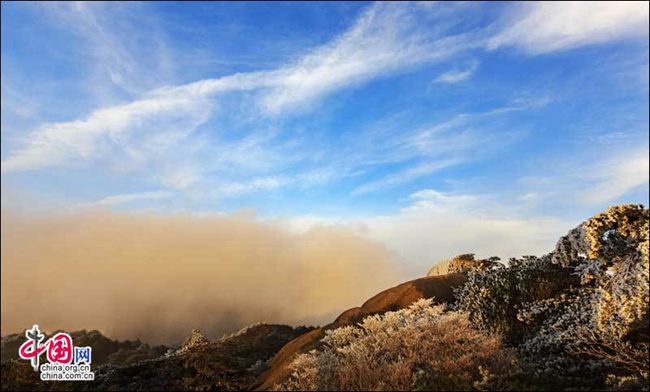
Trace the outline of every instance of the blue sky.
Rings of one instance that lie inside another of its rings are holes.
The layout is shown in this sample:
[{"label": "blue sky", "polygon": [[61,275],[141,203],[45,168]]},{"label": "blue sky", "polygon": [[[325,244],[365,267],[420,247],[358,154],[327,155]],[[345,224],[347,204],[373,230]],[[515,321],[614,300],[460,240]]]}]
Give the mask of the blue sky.
[{"label": "blue sky", "polygon": [[546,250],[563,231],[614,203],[648,203],[648,3],[310,3],[2,3],[2,208],[47,209],[107,208],[112,210],[202,214],[253,211],[259,219],[280,219],[297,231],[319,224],[346,225],[384,243],[407,259],[420,259],[431,253],[448,257],[471,240],[480,253],[504,249],[505,254]]}]

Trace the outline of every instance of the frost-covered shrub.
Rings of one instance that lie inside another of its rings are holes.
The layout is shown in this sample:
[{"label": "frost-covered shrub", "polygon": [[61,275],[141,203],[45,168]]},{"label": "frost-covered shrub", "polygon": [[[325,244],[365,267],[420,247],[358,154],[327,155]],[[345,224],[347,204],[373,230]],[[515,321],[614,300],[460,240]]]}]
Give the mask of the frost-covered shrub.
[{"label": "frost-covered shrub", "polygon": [[624,338],[636,332],[645,330],[645,340],[647,340],[649,296],[648,229],[649,211],[638,205],[624,205],[611,207],[606,211],[593,217],[560,239],[554,253],[553,262],[574,267],[581,278],[583,285],[595,287],[594,306],[596,327],[602,332]]},{"label": "frost-covered shrub", "polygon": [[566,376],[588,376],[607,365],[593,358],[580,356],[574,349],[578,346],[578,339],[581,339],[582,331],[593,319],[592,294],[583,290],[573,290],[573,292],[566,293],[541,301],[532,302],[521,307],[517,316],[523,323],[536,325],[537,327],[534,334],[530,334],[518,347],[522,355],[527,362],[537,364],[535,372],[539,374],[552,374]]},{"label": "frost-covered shrub", "polygon": [[509,267],[501,270],[490,270],[471,273],[467,284],[459,290],[457,308],[468,311],[473,324],[479,328],[503,333],[508,342],[517,345],[524,359],[535,364],[535,372],[538,376],[549,374],[565,377],[581,377],[592,380],[602,377],[601,387],[609,373],[610,380],[623,380],[618,387],[638,383],[648,385],[648,337],[650,329],[648,322],[649,291],[648,238],[648,210],[636,204],[612,207],[588,220],[561,238],[553,252],[541,258],[531,257],[511,260]]},{"label": "frost-covered shrub", "polygon": [[633,381],[647,385],[649,361],[648,342],[649,271],[648,258],[648,210],[639,205],[624,205],[610,208],[588,220],[561,238],[551,257],[553,263],[572,269],[580,279],[580,285],[547,300],[530,303],[519,312],[518,317],[529,324],[543,320],[543,327],[521,346],[525,354],[538,359],[545,358],[544,363],[548,371],[579,372],[591,369],[594,373],[603,374],[611,371],[610,379],[626,381],[620,385],[628,385]]},{"label": "frost-covered shrub", "polygon": [[514,361],[513,351],[502,348],[499,338],[473,329],[465,313],[444,310],[444,306],[431,306],[431,300],[421,300],[406,309],[369,317],[357,326],[348,326],[329,331],[323,341],[322,349],[298,356],[289,367],[293,372],[290,378],[275,388],[280,390],[464,390],[472,388],[473,383],[482,379],[480,368],[495,374],[506,372]]},{"label": "frost-covered shrub", "polygon": [[470,319],[475,326],[479,328],[502,334],[508,343],[518,343],[528,335],[532,334],[539,325],[524,322],[518,318],[519,310],[532,302],[539,301],[551,298],[577,283],[577,277],[571,274],[571,270],[552,263],[549,257],[538,258],[533,256],[526,256],[520,259],[511,259],[507,268],[490,269],[482,271],[474,271],[469,274],[467,283],[459,288],[457,292],[457,308],[468,312]]},{"label": "frost-covered shrub", "polygon": [[492,257],[485,259],[476,259],[474,254],[464,254],[455,257],[449,261],[448,272],[451,273],[468,273],[472,271],[484,271],[493,269],[503,267],[503,264],[499,263],[499,257]]}]

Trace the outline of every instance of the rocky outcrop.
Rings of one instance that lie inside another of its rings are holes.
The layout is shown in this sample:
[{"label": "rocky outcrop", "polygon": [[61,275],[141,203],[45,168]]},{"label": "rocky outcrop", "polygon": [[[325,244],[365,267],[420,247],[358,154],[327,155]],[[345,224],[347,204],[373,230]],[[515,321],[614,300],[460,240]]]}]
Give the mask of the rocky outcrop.
[{"label": "rocky outcrop", "polygon": [[449,273],[449,260],[443,260],[433,265],[429,270],[426,275],[427,277],[432,276],[434,276],[445,275]]},{"label": "rocky outcrop", "polygon": [[178,352],[180,353],[191,350],[194,350],[202,346],[208,345],[210,342],[199,330],[193,329],[191,333],[181,346]]},{"label": "rocky outcrop", "polygon": [[487,259],[476,259],[474,254],[461,254],[449,260],[443,261],[436,264],[428,271],[427,276],[432,276],[445,275],[451,273],[460,273],[465,274],[471,271],[482,271],[494,268],[498,268],[502,266],[499,262],[499,257],[491,257]]}]

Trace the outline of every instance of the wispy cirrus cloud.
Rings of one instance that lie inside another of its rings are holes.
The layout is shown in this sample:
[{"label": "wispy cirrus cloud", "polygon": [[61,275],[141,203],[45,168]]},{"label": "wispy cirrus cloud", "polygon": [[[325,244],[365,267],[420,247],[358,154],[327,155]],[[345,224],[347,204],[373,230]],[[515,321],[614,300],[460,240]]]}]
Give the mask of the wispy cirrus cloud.
[{"label": "wispy cirrus cloud", "polygon": [[293,180],[285,176],[273,176],[269,177],[263,177],[253,178],[247,181],[229,182],[224,182],[220,184],[214,189],[211,192],[214,197],[217,198],[236,196],[256,191],[268,191],[276,189],[288,184]]},{"label": "wispy cirrus cloud", "polygon": [[124,105],[97,110],[85,119],[59,123],[45,124],[27,136],[22,147],[14,151],[2,161],[2,172],[10,172],[36,170],[44,167],[68,165],[70,161],[87,162],[115,157],[116,152],[136,164],[162,153],[191,132],[193,128],[205,121],[210,112],[211,103],[188,96],[153,96]]},{"label": "wispy cirrus cloud", "polygon": [[[148,17],[143,6],[136,3],[127,7],[117,4],[78,2],[48,4],[40,9],[50,22],[67,28],[79,43],[79,49],[75,51],[75,60],[91,71],[88,82],[95,94],[106,95],[114,94],[133,98],[138,96],[162,81],[169,79],[173,72],[172,60],[166,43],[154,18]],[[145,26],[146,35],[142,33]],[[102,97],[101,101],[110,97]]]},{"label": "wispy cirrus cloud", "polygon": [[488,49],[494,49],[504,46],[515,46],[530,54],[539,54],[570,49],[582,46],[613,41],[629,37],[648,35],[649,2],[631,1],[571,2],[534,2],[522,4],[506,18],[508,25],[488,40]]},{"label": "wispy cirrus cloud", "polygon": [[421,27],[421,13],[426,13],[425,9],[386,3],[380,3],[368,8],[350,29],[332,42],[305,55],[294,64],[277,71],[278,84],[262,96],[262,105],[267,112],[276,113],[292,107],[303,105],[318,97],[346,86],[355,85],[388,73],[402,72],[416,65],[441,61],[454,54],[480,46],[473,38],[473,34],[451,34],[443,29],[431,30]]},{"label": "wispy cirrus cloud", "polygon": [[413,203],[404,209],[406,211],[410,210],[429,209],[444,211],[457,211],[466,210],[471,206],[475,206],[482,198],[477,195],[470,195],[464,194],[456,195],[444,193],[433,189],[423,189],[410,194],[409,198]]},{"label": "wispy cirrus cloud", "polygon": [[[446,168],[479,159],[492,151],[506,148],[521,137],[521,132],[513,130],[502,130],[497,120],[505,118],[508,114],[541,108],[553,100],[549,97],[540,97],[532,99],[518,99],[510,104],[481,112],[457,114],[450,119],[441,123],[416,128],[412,130],[399,132],[385,139],[376,152],[369,151],[371,157],[381,155],[388,163],[401,163],[406,165],[379,179],[362,184],[351,191],[352,195],[360,195],[411,182]],[[485,119],[489,119],[494,125],[485,125]]]},{"label": "wispy cirrus cloud", "polygon": [[[94,167],[98,171],[121,175],[132,174],[156,187],[221,197],[325,183],[355,176],[351,194],[358,195],[409,183],[450,167],[484,158],[489,152],[508,146],[522,134],[519,127],[494,123],[497,118],[543,107],[553,99],[537,91],[538,97],[529,100],[495,99],[471,96],[478,112],[462,113],[458,107],[444,113],[437,124],[427,126],[428,119],[410,119],[394,129],[383,123],[379,132],[363,133],[358,128],[347,130],[351,137],[318,139],[307,126],[285,138],[293,130],[289,120],[310,111],[329,95],[436,64],[435,74],[428,68],[423,80],[441,83],[475,82],[478,65],[488,70],[487,61],[479,60],[478,51],[515,45],[534,55],[638,35],[639,24],[647,20],[647,12],[633,12],[639,5],[623,4],[621,10],[609,4],[589,8],[573,3],[562,9],[547,3],[519,6],[509,15],[515,21],[507,26],[477,24],[463,11],[474,4],[410,4],[376,3],[364,8],[348,28],[320,46],[309,48],[277,68],[243,72],[182,84],[146,78],[147,74],[164,74],[164,69],[147,70],[126,40],[132,19],[124,18],[113,29],[114,13],[86,4],[63,6],[65,18],[77,18],[80,23],[73,29],[78,36],[86,36],[94,60],[101,64],[111,82],[132,97],[124,103],[101,107],[72,121],[45,122],[27,132],[16,132],[22,139],[3,149],[2,174],[49,169]],[[441,98],[427,102],[426,111],[437,112]],[[167,61],[164,42],[153,58]],[[381,97],[386,102],[400,101],[400,96]],[[459,58],[476,58],[469,62],[453,62]],[[630,17],[629,27],[621,20]],[[608,31],[601,30],[601,18]]]},{"label": "wispy cirrus cloud", "polygon": [[479,64],[478,61],[471,61],[466,68],[453,69],[442,74],[437,77],[435,81],[439,83],[450,83],[448,84],[458,83],[466,80],[470,78],[475,72],[478,68]]},{"label": "wispy cirrus cloud", "polygon": [[[256,91],[253,104],[265,113],[275,115],[299,107],[337,90],[416,65],[439,61],[457,52],[476,45],[465,35],[446,35],[444,30],[432,33],[417,26],[419,11],[410,6],[398,7],[392,4],[376,4],[368,8],[348,31],[324,46],[309,51],[295,62],[274,70],[237,74],[215,79],[207,79],[183,85],[158,88],[130,103],[99,109],[80,120],[45,124],[28,134],[22,145],[14,149],[2,162],[2,172],[29,171],[47,167],[119,157],[120,167],[126,157],[135,167],[150,159],[155,159],[172,145],[178,146],[181,140],[191,139],[194,130],[208,119],[218,101],[219,94],[246,91]],[[90,27],[99,29],[92,15],[83,10]],[[127,61],[120,60],[123,56],[115,60],[116,68],[126,68]],[[154,145],[152,149],[142,149],[142,145]],[[105,51],[109,52],[112,45],[108,42]],[[154,140],[148,139],[155,132]],[[148,135],[143,141],[142,134]]]},{"label": "wispy cirrus cloud", "polygon": [[629,155],[614,158],[596,165],[594,172],[587,174],[587,178],[593,183],[590,187],[582,191],[582,195],[585,201],[591,203],[606,203],[612,201],[631,190],[635,188],[643,186],[647,187],[649,180],[649,172],[650,162],[648,150],[633,152]]},{"label": "wispy cirrus cloud", "polygon": [[94,202],[88,204],[85,206],[98,207],[113,206],[131,203],[133,202],[142,201],[159,200],[171,197],[172,193],[168,191],[151,191],[149,192],[144,192],[125,194],[114,195],[108,196]]},{"label": "wispy cirrus cloud", "polygon": [[389,175],[379,180],[370,182],[362,185],[356,188],[352,191],[352,195],[359,195],[402,184],[407,183],[416,179],[433,173],[463,161],[457,158],[449,158],[438,160],[419,163],[397,172]]},{"label": "wispy cirrus cloud", "polygon": [[531,205],[554,205],[558,208],[562,205],[570,203],[574,200],[580,200],[584,206],[601,206],[619,202],[620,198],[630,192],[637,190],[642,191],[647,189],[649,178],[650,153],[647,146],[625,146],[605,140],[610,151],[596,154],[585,153],[578,156],[553,158],[553,164],[519,179],[520,184],[523,194],[520,199],[527,202]]}]

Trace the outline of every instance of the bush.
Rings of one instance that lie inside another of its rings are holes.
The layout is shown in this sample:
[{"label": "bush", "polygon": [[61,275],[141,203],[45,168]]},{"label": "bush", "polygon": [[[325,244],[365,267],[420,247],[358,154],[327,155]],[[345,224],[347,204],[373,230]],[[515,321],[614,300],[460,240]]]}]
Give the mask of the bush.
[{"label": "bush", "polygon": [[549,257],[538,258],[533,256],[526,256],[520,259],[511,259],[508,268],[502,268],[471,271],[468,276],[468,282],[457,290],[457,299],[456,308],[469,313],[470,320],[475,327],[495,333],[501,334],[508,344],[517,344],[533,334],[541,326],[531,323],[524,323],[518,316],[520,309],[531,303],[551,298],[578,283],[578,278],[571,274],[572,270],[567,269],[552,263]]},{"label": "bush", "polygon": [[623,205],[611,207],[606,211],[591,218],[560,239],[552,256],[554,263],[573,268],[580,277],[583,286],[594,288],[593,302],[595,327],[603,333],[613,335],[623,339],[630,338],[640,341],[648,340],[648,310],[650,306],[648,249],[649,211],[640,205]]},{"label": "bush", "polygon": [[583,379],[585,384],[597,382],[601,388],[605,386],[616,389],[637,385],[648,387],[648,349],[650,325],[648,319],[649,294],[648,233],[648,210],[637,204],[612,207],[588,220],[561,238],[553,252],[541,258],[531,257],[512,259],[507,269],[471,272],[466,285],[459,290],[457,308],[468,312],[473,325],[478,328],[503,334],[507,342],[517,346],[523,359],[539,377],[553,376],[566,379]]},{"label": "bush", "polygon": [[648,343],[649,324],[648,319],[649,294],[648,285],[649,274],[648,253],[648,210],[639,205],[624,205],[610,208],[588,220],[561,238],[551,257],[554,263],[571,268],[580,279],[580,286],[548,300],[529,304],[519,315],[521,319],[529,322],[535,318],[545,320],[538,334],[521,346],[532,358],[554,358],[556,364],[552,370],[561,373],[590,370],[599,376],[608,376],[604,383],[615,389],[625,388],[636,383],[648,387],[648,370],[650,366]]},{"label": "bush", "polygon": [[290,366],[293,373],[284,383],[275,386],[276,390],[464,390],[472,388],[474,383],[482,380],[481,368],[493,374],[501,374],[507,372],[515,360],[513,352],[502,347],[500,339],[496,336],[480,332],[472,328],[466,313],[451,311],[445,312],[444,306],[432,306],[431,301],[423,299],[402,310],[369,317],[357,326],[348,326],[329,331],[323,341],[322,350],[299,355]]}]

